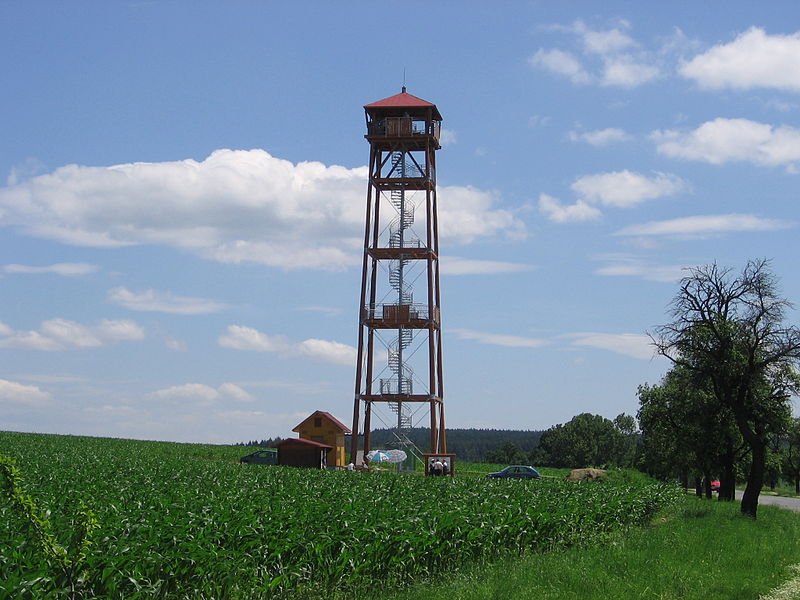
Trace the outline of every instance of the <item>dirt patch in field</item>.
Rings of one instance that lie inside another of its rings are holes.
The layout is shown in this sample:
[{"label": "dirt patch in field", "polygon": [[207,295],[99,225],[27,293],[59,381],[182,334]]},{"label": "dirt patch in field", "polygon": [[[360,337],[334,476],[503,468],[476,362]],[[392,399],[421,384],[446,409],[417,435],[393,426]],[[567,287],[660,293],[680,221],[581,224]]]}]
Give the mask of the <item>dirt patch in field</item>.
[{"label": "dirt patch in field", "polygon": [[585,468],[581,469],[573,469],[567,477],[566,476],[567,481],[580,481],[601,479],[606,476],[606,471],[602,469],[590,468]]}]

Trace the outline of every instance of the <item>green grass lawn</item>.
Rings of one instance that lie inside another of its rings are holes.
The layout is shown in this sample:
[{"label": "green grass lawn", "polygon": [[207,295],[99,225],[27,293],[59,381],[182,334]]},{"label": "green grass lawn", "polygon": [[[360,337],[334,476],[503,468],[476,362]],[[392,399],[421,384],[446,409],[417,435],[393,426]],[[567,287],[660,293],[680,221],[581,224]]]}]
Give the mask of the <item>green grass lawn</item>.
[{"label": "green grass lawn", "polygon": [[800,514],[763,506],[759,508],[757,521],[740,516],[738,503],[723,503],[688,497],[681,505],[662,515],[650,526],[613,534],[602,542],[586,547],[533,555],[490,565],[477,566],[454,578],[444,575],[441,582],[418,586],[400,594],[374,596],[385,600],[574,599],[687,599],[714,598],[756,600],[793,575],[788,566],[800,563]]}]

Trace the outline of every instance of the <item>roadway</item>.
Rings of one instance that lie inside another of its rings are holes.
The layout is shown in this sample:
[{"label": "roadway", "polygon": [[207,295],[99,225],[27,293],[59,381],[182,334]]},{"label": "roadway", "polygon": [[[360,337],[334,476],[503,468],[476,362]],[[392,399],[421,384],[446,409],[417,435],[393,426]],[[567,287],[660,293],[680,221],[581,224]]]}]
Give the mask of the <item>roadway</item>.
[{"label": "roadway", "polygon": [[[759,505],[765,505],[776,506],[793,511],[800,512],[800,497],[786,497],[767,495],[763,493],[759,497]],[[740,490],[736,490],[736,499],[740,501],[744,492]]]}]

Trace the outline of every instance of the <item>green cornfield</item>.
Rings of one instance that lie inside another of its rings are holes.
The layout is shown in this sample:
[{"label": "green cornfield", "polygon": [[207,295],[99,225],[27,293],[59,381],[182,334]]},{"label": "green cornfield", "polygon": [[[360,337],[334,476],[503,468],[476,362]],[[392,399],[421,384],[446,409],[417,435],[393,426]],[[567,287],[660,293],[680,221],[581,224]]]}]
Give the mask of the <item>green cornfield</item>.
[{"label": "green cornfield", "polygon": [[359,591],[392,590],[474,564],[586,542],[623,527],[645,523],[680,494],[674,487],[647,481],[571,483],[555,478],[535,481],[489,480],[482,477],[426,478],[422,476],[311,470],[237,464],[244,448],[0,432],[3,495],[0,499],[0,598],[251,598],[312,597],[324,592],[327,598],[357,597]]}]

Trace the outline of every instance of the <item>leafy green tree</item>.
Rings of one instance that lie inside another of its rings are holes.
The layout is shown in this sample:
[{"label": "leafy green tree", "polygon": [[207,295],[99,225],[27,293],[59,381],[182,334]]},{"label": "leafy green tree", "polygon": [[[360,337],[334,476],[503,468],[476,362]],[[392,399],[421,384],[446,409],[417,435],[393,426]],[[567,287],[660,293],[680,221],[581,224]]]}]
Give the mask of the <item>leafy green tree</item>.
[{"label": "leafy green tree", "polygon": [[622,413],[613,419],[614,426],[620,435],[615,455],[611,462],[620,467],[632,467],[636,466],[638,459],[639,442],[640,434],[637,428],[636,420],[633,416]]},{"label": "leafy green tree", "polygon": [[[721,482],[719,500],[733,500],[734,496],[737,463],[746,448],[729,410],[719,404],[707,380],[679,365],[672,368],[657,386],[639,386],[640,406],[638,416],[642,433],[643,465],[646,471],[661,477],[678,477],[688,487],[690,475],[708,481],[719,475]],[[710,483],[706,487],[706,496],[711,497]]]},{"label": "leafy green tree", "polygon": [[554,426],[544,432],[539,440],[539,449],[546,465],[562,467],[582,467],[615,464],[620,452],[620,448],[624,446],[624,435],[620,432],[612,421],[599,415],[583,413],[576,416],[567,423]]},{"label": "leafy green tree", "polygon": [[490,451],[485,455],[488,462],[507,464],[524,464],[528,462],[528,457],[517,445],[512,442],[506,442],[498,448]]},{"label": "leafy green tree", "polygon": [[786,433],[785,444],[782,450],[782,471],[784,478],[791,480],[795,486],[795,493],[800,496],[800,418],[794,418]]},{"label": "leafy green tree", "polygon": [[749,447],[751,461],[741,507],[743,514],[756,518],[759,497],[764,481],[769,436],[783,429],[790,412],[789,398],[798,387],[794,368],[800,360],[800,329],[783,323],[790,303],[777,294],[777,281],[766,260],[750,260],[738,276],[713,264],[691,269],[681,281],[679,291],[672,302],[671,321],[658,329],[654,342],[659,352],[673,362],[707,381],[720,407],[729,410],[742,437]]}]

